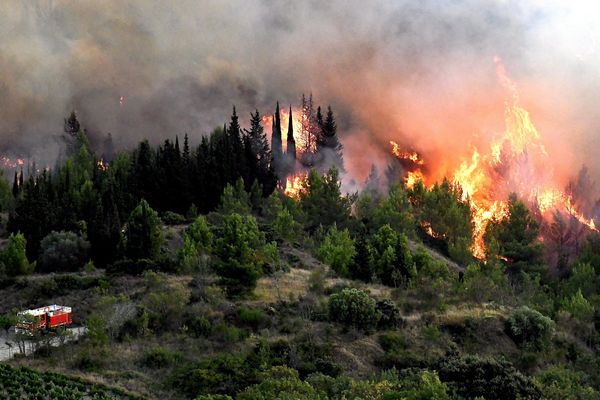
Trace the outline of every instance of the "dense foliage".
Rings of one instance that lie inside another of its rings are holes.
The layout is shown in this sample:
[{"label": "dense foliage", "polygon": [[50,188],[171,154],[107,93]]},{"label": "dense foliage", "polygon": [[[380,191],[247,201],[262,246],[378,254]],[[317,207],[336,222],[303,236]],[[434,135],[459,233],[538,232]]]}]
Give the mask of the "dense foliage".
[{"label": "dense foliage", "polygon": [[[0,317],[0,328],[6,331],[16,322],[16,311],[34,304],[74,304],[76,323],[86,326],[85,335],[73,343],[68,336],[37,335],[26,340],[34,354],[10,362],[88,374],[158,398],[216,399],[526,399],[598,398],[600,375],[600,235],[582,229],[561,246],[573,245],[572,254],[551,246],[560,229],[558,216],[551,226],[513,195],[509,198],[506,217],[489,223],[485,235],[487,261],[472,257],[473,227],[471,204],[460,188],[446,180],[427,188],[421,181],[408,189],[390,167],[383,183],[374,167],[361,194],[343,194],[340,174],[344,166],[333,113],[317,113],[298,134],[315,134],[316,149],[295,159],[293,135],[283,151],[279,116],[274,117],[273,155],[257,112],[252,113],[247,131],[242,129],[234,109],[230,123],[207,136],[194,148],[186,136],[180,149],[178,137],[155,147],[145,140],[133,151],[96,157],[74,114],[66,122],[67,156],[62,166],[26,176],[16,173],[12,194],[0,187],[0,206],[10,214],[0,256],[0,286],[5,294]],[[104,388],[65,379],[30,392],[24,375],[40,375],[28,370],[5,370],[25,387],[0,386],[8,398],[76,398],[102,391],[106,399],[121,393]],[[295,195],[284,195],[287,173],[304,175]]]}]

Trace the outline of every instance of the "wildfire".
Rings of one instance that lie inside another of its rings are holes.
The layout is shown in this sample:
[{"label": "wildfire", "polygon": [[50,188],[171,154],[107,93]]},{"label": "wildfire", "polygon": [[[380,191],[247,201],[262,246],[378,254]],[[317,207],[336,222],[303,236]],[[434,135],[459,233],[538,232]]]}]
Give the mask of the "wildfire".
[{"label": "wildfire", "polygon": [[[302,130],[302,111],[298,109],[292,109],[292,123],[297,152],[306,147],[305,146],[304,139],[300,133]],[[280,110],[282,142],[284,151],[286,150],[287,142],[287,135],[290,115],[287,109]],[[268,137],[270,138],[271,129],[273,121],[273,115],[263,115],[262,120],[264,125],[268,130],[269,134]]]},{"label": "wildfire", "polygon": [[416,183],[420,181],[424,182],[425,178],[422,172],[418,170],[414,171],[410,171],[408,172],[406,177],[405,178],[405,186],[408,188],[413,188]]},{"label": "wildfire", "polygon": [[97,166],[98,170],[102,171],[106,171],[108,167],[108,162],[104,161],[103,159],[99,159],[97,162]]},{"label": "wildfire", "polygon": [[286,181],[286,185],[284,190],[284,194],[290,197],[297,198],[299,197],[299,193],[302,186],[303,180],[304,182],[305,176],[303,175],[296,175],[287,177]]},{"label": "wildfire", "polygon": [[1,164],[3,168],[16,169],[17,167],[21,167],[25,164],[24,160],[19,158],[15,159],[12,159],[6,156],[0,156],[0,164]]},{"label": "wildfire", "polygon": [[418,153],[414,151],[403,151],[400,145],[393,141],[389,141],[392,146],[392,153],[399,159],[404,160],[408,160],[417,165],[423,165],[424,161],[420,157]]},{"label": "wildfire", "polygon": [[[554,210],[559,210],[567,213],[589,228],[596,230],[593,219],[587,218],[576,209],[572,197],[557,187],[547,166],[552,164],[539,133],[526,110],[519,105],[519,96],[516,84],[508,76],[500,58],[494,58],[497,73],[502,84],[511,93],[511,99],[505,103],[505,130],[499,139],[495,140],[485,152],[473,147],[471,156],[461,162],[458,168],[451,175],[453,184],[462,187],[462,201],[469,200],[472,208],[473,224],[473,244],[471,250],[474,256],[481,259],[485,259],[485,249],[483,238],[489,220],[500,220],[506,217],[508,213],[507,197],[509,193],[514,192],[523,200],[537,207],[542,217],[549,218]],[[391,141],[392,152],[401,162],[409,160],[412,167],[405,177],[406,186],[411,187],[419,180],[425,180],[424,172],[421,167],[424,163],[417,153],[403,151],[397,143]]]}]

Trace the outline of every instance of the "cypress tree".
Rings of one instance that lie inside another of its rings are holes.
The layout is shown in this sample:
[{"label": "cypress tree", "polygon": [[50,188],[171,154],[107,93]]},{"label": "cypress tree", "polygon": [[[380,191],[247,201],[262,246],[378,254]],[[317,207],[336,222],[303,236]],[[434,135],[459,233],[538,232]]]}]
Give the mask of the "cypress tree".
[{"label": "cypress tree", "polygon": [[296,145],[294,137],[293,122],[293,118],[291,104],[289,110],[289,115],[287,137],[286,157],[287,171],[288,173],[292,173],[295,171],[296,155]]},{"label": "cypress tree", "polygon": [[276,173],[281,174],[283,156],[281,128],[280,115],[279,103],[277,102],[275,115],[273,117],[272,132],[271,143],[272,157],[274,162],[274,166]]},{"label": "cypress tree", "polygon": [[14,198],[16,198],[18,195],[19,193],[18,174],[16,170],[14,174],[14,179],[12,189],[12,193]]}]

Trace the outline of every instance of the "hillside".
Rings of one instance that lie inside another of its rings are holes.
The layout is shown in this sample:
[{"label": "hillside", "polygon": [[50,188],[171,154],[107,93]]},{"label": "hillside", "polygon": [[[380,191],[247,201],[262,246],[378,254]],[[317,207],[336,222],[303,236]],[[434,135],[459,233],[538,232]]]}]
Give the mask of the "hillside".
[{"label": "hillside", "polygon": [[[23,277],[3,289],[7,300],[2,305],[2,313],[41,302],[73,305],[75,323],[89,323],[91,315],[102,315],[107,324],[106,337],[91,336],[59,347],[41,348],[32,356],[11,360],[11,365],[61,373],[101,385],[120,388],[147,399],[173,399],[190,398],[203,393],[232,393],[265,379],[271,366],[285,365],[298,371],[300,379],[314,380],[315,373],[325,376],[344,376],[357,381],[390,379],[380,373],[385,370],[405,371],[402,376],[423,373],[417,371],[437,371],[448,391],[488,390],[488,398],[508,398],[491,394],[498,388],[491,382],[488,389],[471,389],[456,380],[454,368],[478,368],[496,379],[509,380],[511,389],[525,393],[534,392],[548,373],[557,374],[567,365],[590,356],[592,351],[568,322],[557,324],[554,334],[540,349],[519,346],[507,333],[506,320],[519,305],[519,299],[508,296],[512,289],[508,287],[485,293],[482,280],[470,288],[470,282],[459,282],[456,263],[450,262],[443,279],[425,279],[408,287],[396,288],[344,278],[317,259],[299,243],[283,241],[278,244],[282,270],[258,279],[253,295],[246,299],[228,300],[218,284],[218,276],[207,271],[191,274],[160,273],[142,276],[108,274],[104,271]],[[397,311],[397,319],[386,327],[364,329],[331,321],[327,306],[328,298],[346,288],[357,288],[378,302],[389,301]],[[170,319],[168,327],[150,326],[147,314],[138,314],[141,308],[151,309],[155,300]],[[183,241],[182,235],[189,225],[162,228],[169,238],[167,248]],[[437,251],[419,245],[434,259],[445,260]],[[473,384],[486,376],[472,376]],[[535,383],[527,375],[537,376]],[[117,310],[129,316],[118,315]]]}]

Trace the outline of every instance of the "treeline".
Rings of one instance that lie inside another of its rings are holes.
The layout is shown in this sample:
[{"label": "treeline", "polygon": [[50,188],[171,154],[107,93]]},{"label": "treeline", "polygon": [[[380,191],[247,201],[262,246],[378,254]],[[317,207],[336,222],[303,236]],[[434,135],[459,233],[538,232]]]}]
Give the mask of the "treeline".
[{"label": "treeline", "polygon": [[[112,150],[106,153],[106,158],[101,158],[92,151],[85,130],[73,112],[65,122],[64,136],[68,158],[60,167],[25,176],[15,171],[11,197],[8,186],[2,185],[2,207],[9,210],[8,232],[21,233],[26,242],[27,255],[30,260],[37,260],[42,256],[41,249],[42,240],[52,232],[74,232],[87,241],[91,258],[99,267],[113,262],[122,251],[119,247],[122,229],[132,211],[143,199],[166,219],[176,214],[191,218],[199,214],[205,214],[215,209],[226,186],[242,179],[246,190],[256,199],[269,196],[292,169],[285,169],[272,152],[258,112],[252,113],[248,129],[242,129],[234,106],[229,123],[202,138],[199,145],[191,147],[187,133],[181,142],[177,136],[174,140],[167,139],[160,146],[153,146],[147,141],[142,141],[135,150],[112,155]],[[332,145],[339,154],[337,160],[341,163],[341,146],[337,138],[335,119],[330,107],[324,119],[319,108],[316,116],[310,116],[310,134],[321,144],[314,154],[320,154]],[[277,106],[277,121],[279,121],[279,106]],[[289,140],[293,141],[293,132],[290,132]],[[307,111],[312,112],[312,101]],[[323,155],[321,165],[326,162]]]},{"label": "treeline", "polygon": [[186,134],[181,145],[177,137],[175,141],[167,140],[156,148],[143,140],[133,152],[121,152],[110,160],[101,160],[91,150],[84,130],[72,115],[65,130],[71,155],[63,165],[52,171],[47,170],[27,178],[15,173],[13,187],[14,205],[10,213],[8,227],[10,232],[21,232],[27,241],[27,256],[34,261],[38,257],[42,240],[53,231],[74,231],[90,241],[92,259],[101,266],[113,261],[119,244],[121,229],[134,207],[143,199],[162,214],[167,211],[194,216],[199,213],[207,213],[216,207],[225,186],[241,178],[247,183],[246,189],[251,190],[258,196],[266,196],[275,189],[277,182],[273,168],[271,153],[258,112],[252,114],[249,130],[242,130],[234,107],[229,124],[205,137],[198,146],[192,149]]}]

